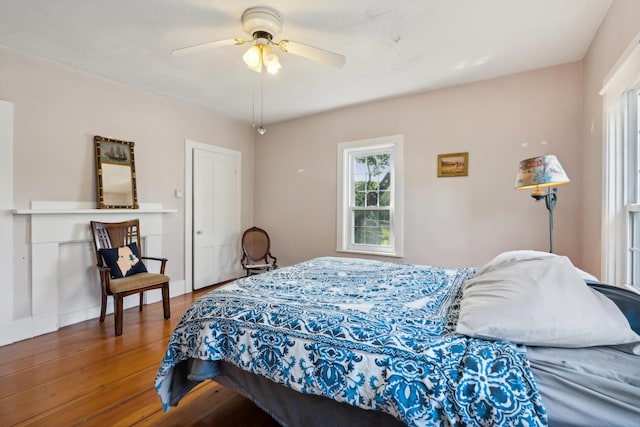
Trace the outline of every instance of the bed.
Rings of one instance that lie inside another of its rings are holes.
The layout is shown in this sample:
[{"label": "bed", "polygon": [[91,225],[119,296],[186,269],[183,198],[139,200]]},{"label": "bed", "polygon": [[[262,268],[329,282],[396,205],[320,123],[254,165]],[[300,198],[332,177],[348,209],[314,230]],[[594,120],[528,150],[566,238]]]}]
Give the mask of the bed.
[{"label": "bed", "polygon": [[[158,371],[154,385],[166,410],[178,404],[181,398],[201,381],[212,379],[249,397],[285,426],[348,426],[515,425],[594,425],[599,424],[634,425],[640,417],[640,336],[632,329],[640,302],[640,294],[599,284],[596,290],[587,286],[582,275],[566,258],[524,250],[501,254],[480,268],[443,268],[350,258],[324,257],[235,281],[203,296],[189,308],[176,327]],[[534,282],[533,290],[515,295],[505,285],[505,281]],[[579,311],[578,326],[571,324],[567,332],[556,325]],[[531,303],[531,293],[544,295],[539,306]],[[549,312],[549,305],[560,307],[570,314]],[[542,274],[545,283],[542,291],[536,287]],[[518,304],[534,309],[524,314]],[[519,337],[524,323],[526,339]]]}]

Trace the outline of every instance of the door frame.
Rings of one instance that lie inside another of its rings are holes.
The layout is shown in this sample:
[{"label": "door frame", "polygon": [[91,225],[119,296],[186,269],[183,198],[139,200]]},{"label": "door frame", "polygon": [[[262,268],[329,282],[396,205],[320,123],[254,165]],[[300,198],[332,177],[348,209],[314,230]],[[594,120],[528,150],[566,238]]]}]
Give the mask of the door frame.
[{"label": "door frame", "polygon": [[237,191],[238,195],[237,202],[237,212],[241,217],[241,176],[242,153],[239,151],[185,139],[185,225],[184,234],[185,238],[184,255],[185,292],[193,292],[193,186],[193,155],[194,149],[198,149],[215,153],[236,157],[237,161]]}]

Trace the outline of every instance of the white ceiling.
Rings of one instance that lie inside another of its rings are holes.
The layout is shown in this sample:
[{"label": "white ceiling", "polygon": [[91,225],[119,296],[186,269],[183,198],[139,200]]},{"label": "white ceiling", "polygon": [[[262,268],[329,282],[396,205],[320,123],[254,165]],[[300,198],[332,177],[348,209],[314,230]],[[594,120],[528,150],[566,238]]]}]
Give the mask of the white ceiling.
[{"label": "white ceiling", "polygon": [[263,1],[237,0],[0,0],[0,46],[52,61],[134,87],[249,122],[252,114],[252,86],[260,76],[247,69],[241,58],[247,46],[225,46],[180,57],[169,54],[174,49],[209,41],[239,37],[248,38],[242,29],[241,18],[244,9],[255,6],[270,6],[279,11],[283,19],[283,31],[277,39],[289,39],[346,55],[347,64],[339,69],[284,53],[279,55],[283,68],[277,75],[264,77],[264,122],[271,123],[372,100],[425,91],[578,60],[583,57],[613,0],[267,0]]}]

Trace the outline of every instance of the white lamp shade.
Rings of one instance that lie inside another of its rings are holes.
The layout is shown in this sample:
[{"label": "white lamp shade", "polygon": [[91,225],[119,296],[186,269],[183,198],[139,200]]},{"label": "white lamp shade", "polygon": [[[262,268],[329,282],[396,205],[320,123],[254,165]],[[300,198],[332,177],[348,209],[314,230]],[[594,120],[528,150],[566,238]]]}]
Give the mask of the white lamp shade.
[{"label": "white lamp shade", "polygon": [[543,187],[549,187],[569,183],[570,181],[562,166],[554,155],[546,155],[527,159],[520,161],[519,167],[516,179],[515,189],[527,189]]}]

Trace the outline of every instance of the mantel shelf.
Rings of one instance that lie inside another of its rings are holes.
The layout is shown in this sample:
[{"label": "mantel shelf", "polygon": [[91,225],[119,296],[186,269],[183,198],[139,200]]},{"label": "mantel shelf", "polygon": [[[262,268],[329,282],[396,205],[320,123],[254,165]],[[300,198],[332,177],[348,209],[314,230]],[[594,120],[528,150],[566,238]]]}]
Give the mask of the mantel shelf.
[{"label": "mantel shelf", "polygon": [[95,202],[65,202],[43,201],[31,201],[31,208],[21,209],[15,209],[11,210],[12,214],[17,215],[92,215],[115,214],[155,214],[176,213],[178,209],[169,209],[163,208],[161,203],[142,203],[138,209],[97,209]]},{"label": "mantel shelf", "polygon": [[138,209],[13,209],[11,212],[15,215],[29,215],[52,214],[91,214],[89,215],[98,214],[111,214],[134,213],[139,213],[143,214],[150,213],[176,213],[178,209],[167,209],[143,208]]}]

